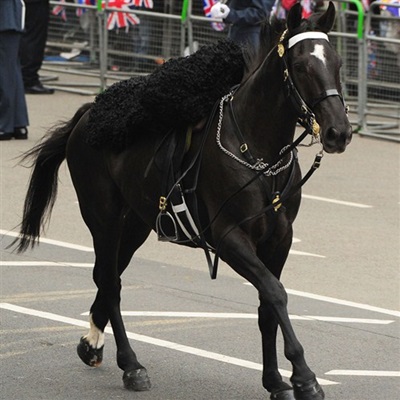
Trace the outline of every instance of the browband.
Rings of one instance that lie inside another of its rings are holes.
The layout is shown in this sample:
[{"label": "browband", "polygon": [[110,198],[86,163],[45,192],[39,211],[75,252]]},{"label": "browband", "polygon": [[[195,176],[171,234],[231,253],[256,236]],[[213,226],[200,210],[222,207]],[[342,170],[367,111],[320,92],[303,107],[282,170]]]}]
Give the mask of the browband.
[{"label": "browband", "polygon": [[289,49],[299,42],[306,39],[323,39],[329,41],[328,35],[322,32],[305,32],[296,35],[290,38],[288,42],[288,47]]}]

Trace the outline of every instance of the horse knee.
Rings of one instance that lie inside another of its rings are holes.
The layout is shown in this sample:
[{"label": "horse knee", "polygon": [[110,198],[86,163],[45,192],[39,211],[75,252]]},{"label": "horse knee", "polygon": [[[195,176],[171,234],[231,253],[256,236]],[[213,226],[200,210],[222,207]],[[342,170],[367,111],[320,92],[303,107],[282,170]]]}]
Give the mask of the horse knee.
[{"label": "horse knee", "polygon": [[269,281],[264,290],[260,290],[260,300],[261,306],[267,305],[273,309],[280,308],[286,308],[288,301],[288,297],[283,285],[279,280]]}]

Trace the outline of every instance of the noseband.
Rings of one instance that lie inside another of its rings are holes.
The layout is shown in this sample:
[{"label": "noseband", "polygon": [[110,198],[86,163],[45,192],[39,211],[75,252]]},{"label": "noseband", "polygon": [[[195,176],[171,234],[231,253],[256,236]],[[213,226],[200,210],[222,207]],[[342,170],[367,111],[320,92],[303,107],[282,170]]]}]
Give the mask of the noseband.
[{"label": "noseband", "polygon": [[287,58],[288,50],[289,50],[298,43],[307,39],[321,39],[329,42],[328,35],[322,32],[311,31],[298,34],[290,38],[285,46],[284,41],[287,30],[285,30],[281,36],[277,49],[278,54],[282,59],[284,67],[284,79],[287,95],[291,100],[295,109],[299,116],[299,123],[304,127],[311,132],[313,136],[319,136],[320,128],[316,120],[315,115],[312,110],[315,106],[327,98],[334,96],[338,96],[347,111],[347,109],[343,97],[336,88],[326,90],[317,97],[311,100],[308,105],[298,91],[290,75],[288,65]]}]

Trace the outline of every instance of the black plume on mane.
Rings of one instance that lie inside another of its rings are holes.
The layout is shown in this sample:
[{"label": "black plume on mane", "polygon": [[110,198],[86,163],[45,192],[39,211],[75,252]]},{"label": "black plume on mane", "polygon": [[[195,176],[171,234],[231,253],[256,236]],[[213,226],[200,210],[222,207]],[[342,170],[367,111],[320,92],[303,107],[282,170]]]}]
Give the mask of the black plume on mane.
[{"label": "black plume on mane", "polygon": [[260,47],[255,54],[229,40],[221,40],[215,44],[206,45],[190,56],[171,59],[148,76],[133,77],[116,83],[97,96],[90,110],[88,130],[84,141],[95,147],[110,147],[118,151],[133,144],[138,134],[149,133],[163,135],[171,129],[183,129],[200,121],[209,115],[215,102],[230,91],[233,86],[247,79],[261,63],[276,43],[285,26],[284,22],[275,19],[271,24],[267,21],[262,25]]},{"label": "black plume on mane", "polygon": [[138,134],[155,132],[161,136],[172,128],[183,128],[200,121],[209,114],[215,102],[224,95],[228,93],[231,87],[241,82],[246,68],[242,47],[228,40],[222,40],[215,44],[204,46],[192,55],[169,60],[150,75],[142,77],[134,77],[114,84],[101,94],[97,96],[90,110],[89,119],[89,127],[85,140],[91,145],[98,147],[108,146],[120,150],[134,143]]}]

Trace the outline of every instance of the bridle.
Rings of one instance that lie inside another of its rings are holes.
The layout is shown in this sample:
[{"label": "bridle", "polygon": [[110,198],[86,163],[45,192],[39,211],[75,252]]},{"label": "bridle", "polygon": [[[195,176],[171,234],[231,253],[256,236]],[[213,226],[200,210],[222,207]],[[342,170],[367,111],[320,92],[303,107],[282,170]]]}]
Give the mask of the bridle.
[{"label": "bridle", "polygon": [[287,43],[284,42],[287,31],[286,29],[281,36],[277,48],[278,56],[282,59],[284,70],[283,70],[286,93],[291,100],[299,119],[299,123],[314,136],[319,135],[320,127],[316,120],[313,110],[315,106],[324,100],[329,97],[335,96],[339,97],[347,113],[348,109],[344,101],[342,94],[335,88],[326,89],[317,97],[311,100],[309,100],[308,105],[298,91],[289,72],[287,57],[289,50],[298,43],[304,40],[311,39],[321,39],[329,42],[329,36],[325,33],[316,31],[312,31],[300,33],[288,39]]},{"label": "bridle", "polygon": [[[283,168],[277,169],[286,155],[292,154],[305,137],[310,134],[313,138],[311,144],[320,143],[320,127],[313,112],[313,108],[327,98],[334,96],[338,96],[342,103],[347,114],[348,109],[344,101],[342,94],[335,88],[328,88],[317,97],[309,101],[310,105],[305,101],[299,92],[289,72],[287,56],[290,49],[298,43],[304,40],[316,39],[329,41],[327,33],[316,31],[310,31],[297,34],[285,41],[287,29],[282,34],[276,47],[277,55],[282,59],[283,67],[283,77],[286,95],[290,100],[298,117],[298,121],[306,130],[292,143],[286,146],[280,151],[278,156],[273,162],[265,163],[252,157],[236,118],[232,103],[235,93],[240,89],[240,85],[233,88],[231,92],[222,98],[219,105],[219,117],[217,125],[217,132],[216,139],[218,147],[227,155],[249,168],[257,171],[256,177],[262,175],[276,175],[277,170],[280,172],[288,167],[293,159]],[[228,103],[231,117],[235,128],[234,131],[240,142],[240,151],[246,160],[241,159],[223,147],[220,136],[223,114],[224,103]],[[318,168],[323,155],[323,149],[317,154],[311,170],[313,172]],[[307,173],[300,183],[301,187],[311,175]]]}]

